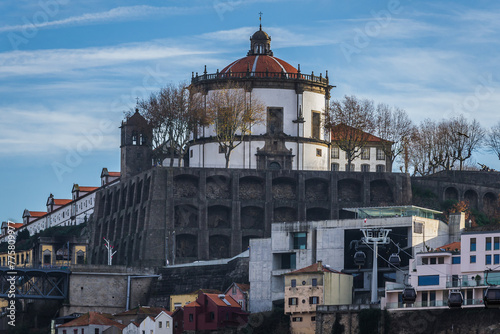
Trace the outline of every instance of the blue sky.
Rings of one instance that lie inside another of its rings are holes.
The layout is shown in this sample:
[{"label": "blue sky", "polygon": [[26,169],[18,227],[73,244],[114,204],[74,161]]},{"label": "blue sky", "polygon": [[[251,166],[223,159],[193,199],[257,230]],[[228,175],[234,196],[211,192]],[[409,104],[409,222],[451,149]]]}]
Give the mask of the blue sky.
[{"label": "blue sky", "polygon": [[[70,198],[73,183],[87,186],[98,185],[101,168],[119,171],[119,127],[124,112],[134,106],[136,97],[143,97],[167,84],[190,80],[191,72],[202,72],[205,64],[210,73],[245,55],[249,47],[249,37],[259,26],[258,14],[261,10],[263,29],[271,35],[273,54],[295,66],[300,63],[302,72],[329,73],[330,81],[337,86],[332,92],[333,99],[349,94],[404,108],[416,124],[427,117],[436,120],[464,113],[465,117],[478,119],[486,128],[499,121],[500,91],[498,57],[500,50],[500,4],[494,1],[352,1],[302,0],[298,1],[260,0],[129,1],[3,0],[0,6],[0,220],[20,221],[24,209],[44,211],[46,198],[51,192],[58,198]],[[500,162],[489,154],[477,154],[474,159],[500,171]]]}]

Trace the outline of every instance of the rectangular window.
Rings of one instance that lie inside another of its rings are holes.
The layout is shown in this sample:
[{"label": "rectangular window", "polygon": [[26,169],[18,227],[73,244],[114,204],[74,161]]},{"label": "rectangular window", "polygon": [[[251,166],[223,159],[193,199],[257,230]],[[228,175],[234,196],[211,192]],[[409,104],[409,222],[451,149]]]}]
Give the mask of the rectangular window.
[{"label": "rectangular window", "polygon": [[439,285],[439,275],[428,275],[424,276],[418,276],[418,285],[420,286]]},{"label": "rectangular window", "polygon": [[444,257],[439,257],[438,260],[438,264],[444,264]]},{"label": "rectangular window", "polygon": [[321,157],[322,155],[322,149],[316,149],[316,155],[317,157]]},{"label": "rectangular window", "polygon": [[332,147],[331,151],[331,155],[332,159],[339,159],[339,151],[340,153],[339,147],[334,147],[336,146]]},{"label": "rectangular window", "polygon": [[296,269],[296,254],[294,253],[290,253],[286,254],[282,254],[281,257],[281,268],[279,269]]},{"label": "rectangular window", "polygon": [[381,164],[377,165],[376,166],[376,172],[385,172],[385,165],[379,165]]},{"label": "rectangular window", "polygon": [[491,263],[492,259],[491,254],[487,254],[485,257],[485,264],[487,265],[491,265]]},{"label": "rectangular window", "polygon": [[321,124],[320,117],[320,113],[318,112],[314,112],[313,110],[312,115],[312,125],[311,123],[312,129],[311,128],[312,134],[312,138],[316,139],[320,139],[320,128]]},{"label": "rectangular window", "polygon": [[210,320],[214,320],[215,316],[214,312],[210,312]]},{"label": "rectangular window", "polygon": [[158,327],[161,328],[162,328],[162,324],[161,320],[158,324]]},{"label": "rectangular window", "polygon": [[298,232],[293,234],[293,249],[307,249],[307,233],[305,232]]},{"label": "rectangular window", "polygon": [[491,250],[492,245],[491,242],[491,237],[486,237],[486,241],[485,250]]},{"label": "rectangular window", "polygon": [[339,171],[339,164],[337,163],[332,163],[331,166],[331,170],[334,171]]},{"label": "rectangular window", "polygon": [[267,113],[267,130],[269,134],[277,134],[283,132],[283,108],[268,108]]},{"label": "rectangular window", "polygon": [[193,149],[191,149],[190,152],[190,158],[194,157],[193,156]]},{"label": "rectangular window", "polygon": [[193,322],[193,314],[189,314],[189,322]]},{"label": "rectangular window", "polygon": [[434,257],[430,258],[430,263],[431,265],[435,265],[436,263],[436,259],[437,258]]},{"label": "rectangular window", "polygon": [[312,285],[313,287],[317,286],[317,278],[312,278]]},{"label": "rectangular window", "polygon": [[350,168],[350,170],[347,163],[345,166],[345,170],[348,171],[354,172],[355,170],[355,164],[351,163]]},{"label": "rectangular window", "polygon": [[361,151],[361,159],[364,160],[369,160],[370,158],[370,149],[368,148],[362,148]]},{"label": "rectangular window", "polygon": [[313,321],[313,323],[316,319],[316,317],[315,316],[311,316],[311,321]]},{"label": "rectangular window", "polygon": [[476,263],[476,256],[475,255],[471,255],[470,258],[470,263]]},{"label": "rectangular window", "polygon": [[95,333],[93,334],[99,334],[99,329],[97,328],[95,328]]},{"label": "rectangular window", "polygon": [[288,305],[297,305],[298,303],[298,298],[294,297],[293,298],[289,298]]},{"label": "rectangular window", "polygon": [[500,237],[494,237],[494,250],[499,250],[500,248]]},{"label": "rectangular window", "polygon": [[294,322],[302,322],[302,317],[293,317],[292,320]]},{"label": "rectangular window", "polygon": [[170,328],[170,322],[168,321],[166,321],[166,328]]},{"label": "rectangular window", "polygon": [[459,264],[461,263],[460,259],[462,259],[458,256],[454,256],[456,257],[452,257],[452,264]]},{"label": "rectangular window", "polygon": [[368,164],[362,164],[361,167],[361,171],[364,172],[370,172],[370,165]]},{"label": "rectangular window", "polygon": [[471,238],[470,241],[470,251],[476,251],[476,238]]},{"label": "rectangular window", "polygon": [[430,259],[426,258],[422,258],[422,265],[428,265],[428,260]]},{"label": "rectangular window", "polygon": [[494,264],[500,264],[500,255],[498,254],[494,254]]},{"label": "rectangular window", "polygon": [[319,302],[319,297],[315,296],[311,296],[313,297],[309,297],[309,304],[318,304]]},{"label": "rectangular window", "polygon": [[376,150],[376,160],[385,160],[385,154],[383,150],[384,149],[378,148]]},{"label": "rectangular window", "polygon": [[296,287],[296,279],[292,279],[291,282],[291,287]]},{"label": "rectangular window", "polygon": [[219,152],[220,154],[225,153],[225,147],[224,147],[220,145],[219,146]]}]

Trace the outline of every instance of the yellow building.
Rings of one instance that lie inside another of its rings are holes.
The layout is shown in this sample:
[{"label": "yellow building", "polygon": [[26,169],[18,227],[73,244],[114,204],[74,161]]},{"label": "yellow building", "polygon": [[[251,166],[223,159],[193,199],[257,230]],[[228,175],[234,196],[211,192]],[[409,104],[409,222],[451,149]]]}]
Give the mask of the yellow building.
[{"label": "yellow building", "polygon": [[220,294],[222,293],[218,290],[208,289],[200,289],[189,293],[176,295],[171,295],[170,298],[170,311],[173,312],[177,309],[183,307],[188,304],[196,300],[198,297],[200,291],[206,293],[216,294]]},{"label": "yellow building", "polygon": [[307,267],[285,274],[285,313],[290,315],[291,324],[290,327],[293,334],[311,334],[315,333],[316,323],[316,305],[343,305],[352,303],[352,297],[353,279],[352,275],[347,274],[336,271],[326,266],[323,266],[321,261]]}]

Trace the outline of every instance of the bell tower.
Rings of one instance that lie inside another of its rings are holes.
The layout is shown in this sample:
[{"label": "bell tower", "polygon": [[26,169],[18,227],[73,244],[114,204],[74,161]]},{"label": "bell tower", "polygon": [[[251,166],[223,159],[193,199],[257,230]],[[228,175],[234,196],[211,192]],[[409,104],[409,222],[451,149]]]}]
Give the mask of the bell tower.
[{"label": "bell tower", "polygon": [[124,121],[120,127],[121,131],[121,178],[127,178],[149,169],[152,167],[152,146],[151,142],[152,136],[152,131],[151,127],[143,116],[139,114],[137,107],[135,113]]}]

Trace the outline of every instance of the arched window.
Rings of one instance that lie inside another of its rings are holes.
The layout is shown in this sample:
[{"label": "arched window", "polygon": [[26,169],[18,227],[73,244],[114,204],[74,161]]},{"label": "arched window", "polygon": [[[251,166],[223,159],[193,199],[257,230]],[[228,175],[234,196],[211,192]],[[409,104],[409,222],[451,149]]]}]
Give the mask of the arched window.
[{"label": "arched window", "polygon": [[277,162],[271,162],[269,165],[269,169],[274,170],[279,170],[281,169],[281,165]]}]

